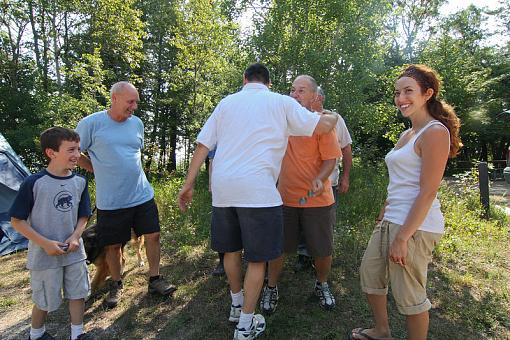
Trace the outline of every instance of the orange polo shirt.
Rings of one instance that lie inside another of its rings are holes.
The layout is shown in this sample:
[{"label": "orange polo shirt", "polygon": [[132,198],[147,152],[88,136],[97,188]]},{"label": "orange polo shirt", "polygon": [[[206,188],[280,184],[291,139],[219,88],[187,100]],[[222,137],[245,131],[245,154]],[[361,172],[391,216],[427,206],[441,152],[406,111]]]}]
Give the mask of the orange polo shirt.
[{"label": "orange polo shirt", "polygon": [[[316,133],[310,137],[294,136],[289,136],[286,152],[283,159],[278,184],[278,189],[282,198],[284,205],[292,207],[321,207],[328,206],[334,203],[334,198],[329,178],[323,182],[324,186],[324,191],[319,196],[307,197],[307,193],[312,187],[312,182],[317,176],[323,161],[334,159],[341,157],[341,149],[338,142],[335,129],[328,133],[320,135]],[[304,204],[298,203],[302,197],[306,197],[308,201]]]}]

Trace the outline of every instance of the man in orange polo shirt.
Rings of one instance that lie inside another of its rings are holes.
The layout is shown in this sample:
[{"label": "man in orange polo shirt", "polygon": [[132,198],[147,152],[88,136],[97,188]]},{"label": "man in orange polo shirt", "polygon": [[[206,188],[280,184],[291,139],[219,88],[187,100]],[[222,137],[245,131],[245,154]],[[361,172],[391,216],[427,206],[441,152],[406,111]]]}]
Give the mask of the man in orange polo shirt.
[{"label": "man in orange polo shirt", "polygon": [[[316,274],[315,292],[319,299],[320,306],[326,309],[333,309],[336,303],[327,282],[331,267],[333,242],[334,208],[334,198],[329,177],[336,164],[336,159],[341,156],[341,150],[334,129],[328,133],[320,135],[314,134],[310,137],[289,137],[287,149],[282,164],[278,184],[278,189],[283,200],[284,228],[284,253],[295,253],[300,239],[300,230],[302,230],[308,251],[314,259]],[[284,255],[269,262],[268,277],[268,282],[264,289],[260,303],[260,307],[263,313],[270,314],[275,311],[278,299],[277,283],[283,267]],[[294,98],[303,106],[310,109],[318,99],[317,84],[313,78],[307,75],[302,75],[297,77],[293,83],[290,95]]]}]

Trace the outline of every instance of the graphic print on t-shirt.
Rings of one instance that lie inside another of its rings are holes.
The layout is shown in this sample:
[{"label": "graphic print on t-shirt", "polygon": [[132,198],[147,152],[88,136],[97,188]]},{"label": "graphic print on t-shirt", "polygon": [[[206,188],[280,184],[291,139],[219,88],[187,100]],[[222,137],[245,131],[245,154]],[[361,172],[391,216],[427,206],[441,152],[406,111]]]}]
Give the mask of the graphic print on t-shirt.
[{"label": "graphic print on t-shirt", "polygon": [[53,203],[55,208],[60,211],[62,212],[66,212],[70,210],[73,206],[73,198],[72,193],[66,190],[62,191],[60,191],[54,198]]}]

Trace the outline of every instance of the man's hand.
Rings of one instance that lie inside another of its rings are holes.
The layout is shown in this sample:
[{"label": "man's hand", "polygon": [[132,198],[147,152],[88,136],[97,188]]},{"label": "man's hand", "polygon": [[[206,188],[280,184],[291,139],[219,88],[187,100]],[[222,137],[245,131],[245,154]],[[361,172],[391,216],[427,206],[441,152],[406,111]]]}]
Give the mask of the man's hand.
[{"label": "man's hand", "polygon": [[317,196],[321,194],[324,190],[324,186],[322,180],[318,178],[315,178],[312,182],[312,191],[314,194],[314,196]]},{"label": "man's hand", "polygon": [[339,192],[343,194],[347,193],[349,189],[349,178],[342,177],[340,180],[339,187]]},{"label": "man's hand", "polygon": [[193,193],[193,186],[191,185],[185,184],[181,189],[178,195],[178,202],[180,210],[183,212],[187,210],[188,206],[192,201]]}]

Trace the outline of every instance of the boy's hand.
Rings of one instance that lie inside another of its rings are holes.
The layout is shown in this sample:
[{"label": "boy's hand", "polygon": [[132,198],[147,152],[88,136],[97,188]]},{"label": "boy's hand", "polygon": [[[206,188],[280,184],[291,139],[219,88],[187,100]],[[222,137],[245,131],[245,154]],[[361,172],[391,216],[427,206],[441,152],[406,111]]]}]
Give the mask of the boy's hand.
[{"label": "boy's hand", "polygon": [[48,240],[42,247],[48,255],[53,256],[57,256],[62,255],[67,253],[61,248],[66,248],[67,244],[61,242],[50,240]]},{"label": "boy's hand", "polygon": [[78,250],[80,245],[79,238],[80,237],[74,237],[76,236],[72,235],[64,242],[67,244],[68,244],[68,252],[73,252]]}]

